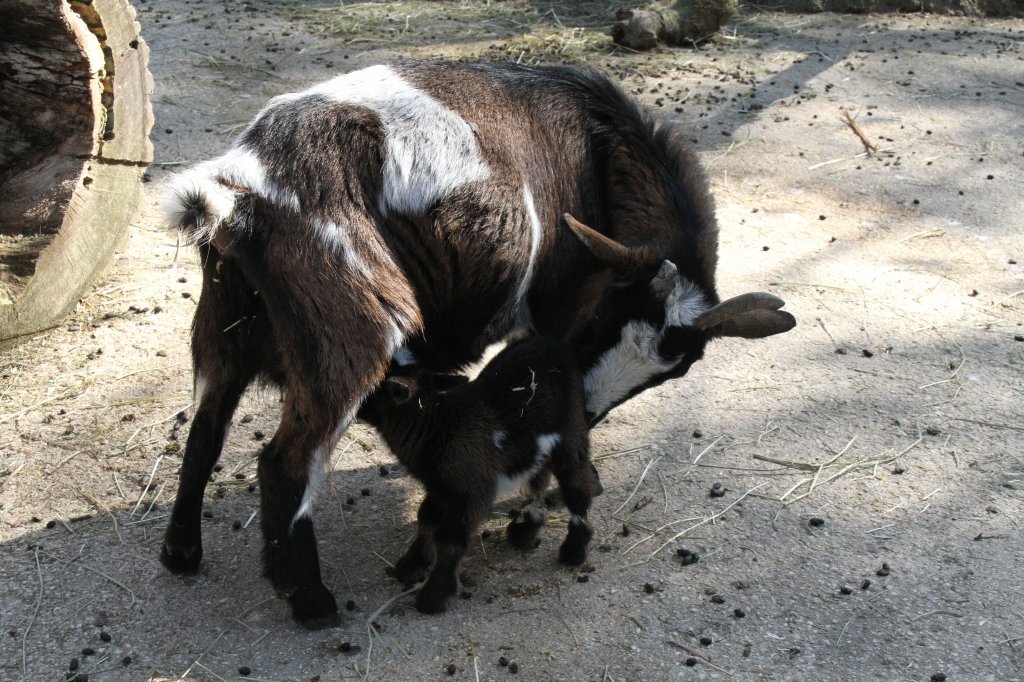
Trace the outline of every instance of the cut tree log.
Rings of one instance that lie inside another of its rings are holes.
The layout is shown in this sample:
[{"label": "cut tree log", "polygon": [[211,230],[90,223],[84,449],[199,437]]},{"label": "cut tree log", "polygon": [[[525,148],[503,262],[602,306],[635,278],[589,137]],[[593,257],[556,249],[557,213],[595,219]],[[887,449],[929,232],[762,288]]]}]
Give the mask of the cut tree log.
[{"label": "cut tree log", "polygon": [[0,341],[24,335],[56,325],[108,267],[141,198],[141,177],[153,156],[149,136],[153,121],[150,99],[152,80],[147,68],[148,51],[128,0],[0,0],[0,42],[5,48],[0,54]]},{"label": "cut tree log", "polygon": [[616,20],[609,33],[615,43],[637,50],[648,50],[660,43],[676,46],[683,45],[695,45],[714,36],[737,10],[738,0],[680,0],[670,7],[658,4],[643,8],[618,10]]}]

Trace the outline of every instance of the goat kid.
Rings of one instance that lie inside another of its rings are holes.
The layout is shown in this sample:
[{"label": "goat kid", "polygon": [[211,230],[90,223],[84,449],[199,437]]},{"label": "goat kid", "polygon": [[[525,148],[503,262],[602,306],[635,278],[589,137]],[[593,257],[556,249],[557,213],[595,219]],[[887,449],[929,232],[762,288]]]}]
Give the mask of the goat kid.
[{"label": "goat kid", "polygon": [[457,592],[459,566],[473,532],[489,517],[494,499],[510,493],[547,470],[554,474],[570,516],[568,533],[559,550],[559,561],[570,566],[583,563],[593,532],[587,516],[596,482],[590,458],[582,379],[571,351],[563,344],[547,337],[531,337],[513,343],[493,358],[473,381],[441,392],[430,387],[430,376],[390,376],[362,407],[358,416],[375,427],[398,459],[427,490],[419,509],[417,538],[395,565],[394,576],[407,585],[422,581],[430,564],[434,566],[416,598],[416,609],[427,614],[443,611],[450,596]]}]

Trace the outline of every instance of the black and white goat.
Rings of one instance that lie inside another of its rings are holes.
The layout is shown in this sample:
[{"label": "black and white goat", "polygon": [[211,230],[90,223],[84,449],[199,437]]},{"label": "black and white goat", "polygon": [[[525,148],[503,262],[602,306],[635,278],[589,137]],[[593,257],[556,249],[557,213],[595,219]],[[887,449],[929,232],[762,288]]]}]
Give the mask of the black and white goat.
[{"label": "black and white goat", "polygon": [[430,375],[391,376],[366,400],[358,416],[376,428],[397,458],[427,490],[418,512],[418,532],[415,541],[395,565],[394,576],[408,585],[423,580],[432,562],[434,568],[416,597],[416,607],[424,613],[443,611],[448,598],[458,590],[458,569],[472,533],[489,515],[495,498],[512,492],[548,471],[554,473],[570,516],[567,536],[559,549],[559,560],[570,566],[583,563],[593,533],[587,516],[596,482],[589,456],[588,427],[585,416],[582,378],[572,352],[562,343],[546,337],[529,337],[512,344],[493,358],[473,381],[442,391],[430,387]]},{"label": "black and white goat", "polygon": [[[310,511],[323,466],[364,399],[384,379],[393,356],[405,346],[424,367],[443,372],[477,360],[485,347],[519,327],[559,339],[571,346],[584,375],[587,414],[592,423],[633,394],[685,373],[713,337],[762,337],[786,331],[796,323],[772,295],[746,294],[720,303],[716,290],[717,230],[711,197],[695,156],[672,126],[659,126],[602,74],[583,69],[409,61],[363,69],[271,101],[225,154],[181,174],[169,188],[167,209],[171,222],[201,250],[204,282],[192,330],[196,409],[161,559],[172,572],[195,572],[201,559],[201,498],[240,396],[254,380],[268,380],[284,387],[283,414],[276,433],[259,455],[265,576],[289,599],[295,617],[308,628],[338,624],[336,601],[322,582]],[[655,275],[666,260],[677,266],[683,280],[671,318],[651,292]]]}]

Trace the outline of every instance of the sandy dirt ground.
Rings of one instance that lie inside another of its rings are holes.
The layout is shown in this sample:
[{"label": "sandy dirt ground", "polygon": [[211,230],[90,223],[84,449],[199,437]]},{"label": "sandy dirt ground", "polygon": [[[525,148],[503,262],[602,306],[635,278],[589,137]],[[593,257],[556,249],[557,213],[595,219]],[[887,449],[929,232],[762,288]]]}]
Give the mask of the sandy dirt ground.
[{"label": "sandy dirt ground", "polygon": [[[0,679],[201,680],[483,679],[574,680],[1024,680],[1024,418],[1024,25],[1020,22],[925,16],[803,16],[743,12],[714,45],[641,54],[616,51],[602,35],[608,16],[567,3],[481,2],[351,4],[139,0],[140,20],[153,55],[156,154],[143,208],[113,269],[63,325],[2,352],[0,369]],[[467,592],[443,616],[420,616],[385,572],[411,538],[419,491],[366,426],[354,426],[338,447],[314,511],[325,578],[345,609],[341,628],[303,632],[260,575],[255,454],[277,425],[278,394],[255,390],[244,400],[207,498],[202,571],[189,579],[168,574],[156,559],[175,484],[192,399],[187,333],[201,283],[195,257],[158,226],[159,189],[174,171],[221,152],[268,98],[398,54],[550,62],[576,58],[606,70],[657,113],[687,126],[712,179],[722,231],[719,289],[723,297],[756,288],[780,294],[800,323],[791,333],[758,342],[717,341],[688,376],[632,400],[591,433],[605,492],[593,509],[597,535],[585,570],[564,570],[555,561],[565,517],[557,510],[539,548],[522,555],[502,543],[503,506],[469,552]],[[700,561],[686,566],[679,548],[697,552]],[[842,116],[856,118],[864,143]]]}]

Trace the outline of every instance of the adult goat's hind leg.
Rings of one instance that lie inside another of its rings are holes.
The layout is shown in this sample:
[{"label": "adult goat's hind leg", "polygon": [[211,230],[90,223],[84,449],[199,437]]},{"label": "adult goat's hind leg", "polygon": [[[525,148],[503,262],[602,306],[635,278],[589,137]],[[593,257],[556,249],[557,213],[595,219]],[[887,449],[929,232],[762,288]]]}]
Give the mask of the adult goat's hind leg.
[{"label": "adult goat's hind leg", "polygon": [[274,354],[271,331],[261,300],[234,265],[221,259],[211,247],[204,247],[201,252],[203,263],[203,287],[193,323],[192,344],[196,405],[181,467],[177,494],[160,556],[161,562],[173,573],[195,573],[202,557],[201,528],[201,510],[206,485],[222,449],[229,423],[241,396],[258,373],[273,375]]},{"label": "adult goat's hind leg", "polygon": [[337,626],[340,622],[335,598],[322,582],[317,545],[310,513],[312,497],[324,467],[338,439],[352,419],[351,415],[343,418],[327,406],[310,404],[291,394],[286,397],[283,418],[276,434],[259,456],[258,471],[261,484],[261,523],[265,543],[263,552],[264,573],[279,594],[289,600],[295,619],[307,628],[315,629]]}]

